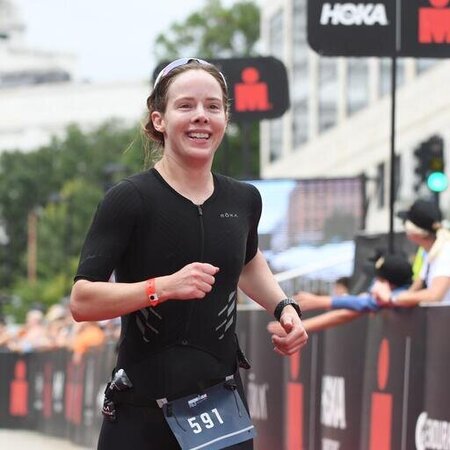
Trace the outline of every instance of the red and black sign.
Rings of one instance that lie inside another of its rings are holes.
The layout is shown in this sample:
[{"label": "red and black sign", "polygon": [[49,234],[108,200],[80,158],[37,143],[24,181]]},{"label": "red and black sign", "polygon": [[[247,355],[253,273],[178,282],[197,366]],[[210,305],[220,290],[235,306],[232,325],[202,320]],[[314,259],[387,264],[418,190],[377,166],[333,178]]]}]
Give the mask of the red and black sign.
[{"label": "red and black sign", "polygon": [[[244,57],[242,58],[211,59],[207,60],[217,66],[223,73],[227,81],[231,103],[231,121],[238,122],[253,121],[280,117],[289,107],[289,95],[287,73],[284,64],[279,60],[273,57]],[[159,72],[168,62],[157,65],[153,75],[153,81]]]},{"label": "red and black sign", "polygon": [[443,58],[450,56],[450,0],[354,0],[350,2],[339,0],[308,0],[308,14],[307,23],[309,44],[317,53],[328,56],[393,56]]}]

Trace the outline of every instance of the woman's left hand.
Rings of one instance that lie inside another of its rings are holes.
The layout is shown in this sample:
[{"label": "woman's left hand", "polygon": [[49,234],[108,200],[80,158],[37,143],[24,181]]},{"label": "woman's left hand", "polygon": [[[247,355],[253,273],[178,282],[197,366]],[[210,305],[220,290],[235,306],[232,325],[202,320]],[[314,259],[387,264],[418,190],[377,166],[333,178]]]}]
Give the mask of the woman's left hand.
[{"label": "woman's left hand", "polygon": [[287,306],[284,309],[279,322],[271,322],[268,326],[268,331],[272,333],[272,342],[274,346],[274,350],[281,355],[291,355],[299,351],[307,342],[308,336],[298,315],[294,308]]}]

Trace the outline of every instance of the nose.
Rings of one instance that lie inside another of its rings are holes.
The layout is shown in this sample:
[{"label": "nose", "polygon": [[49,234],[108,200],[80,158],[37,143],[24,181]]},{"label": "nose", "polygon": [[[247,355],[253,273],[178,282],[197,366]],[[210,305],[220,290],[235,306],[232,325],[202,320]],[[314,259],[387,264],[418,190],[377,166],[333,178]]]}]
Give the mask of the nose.
[{"label": "nose", "polygon": [[204,106],[200,104],[196,106],[195,112],[193,117],[193,121],[197,123],[206,123],[209,121],[207,113]]}]

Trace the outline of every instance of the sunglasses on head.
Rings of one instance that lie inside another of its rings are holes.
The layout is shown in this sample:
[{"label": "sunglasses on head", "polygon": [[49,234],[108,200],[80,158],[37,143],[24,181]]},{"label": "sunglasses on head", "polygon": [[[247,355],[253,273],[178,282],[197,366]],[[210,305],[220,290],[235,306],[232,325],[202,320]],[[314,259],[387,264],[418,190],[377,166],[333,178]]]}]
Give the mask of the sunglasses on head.
[{"label": "sunglasses on head", "polygon": [[[153,89],[155,89],[159,82],[173,70],[177,68],[190,63],[195,62],[201,65],[211,66],[215,67],[214,65],[204,60],[196,58],[190,57],[184,57],[186,58],[181,58],[173,61],[164,67],[159,73],[154,83]],[[220,72],[219,72],[224,82],[225,86],[227,85],[224,75]]]}]

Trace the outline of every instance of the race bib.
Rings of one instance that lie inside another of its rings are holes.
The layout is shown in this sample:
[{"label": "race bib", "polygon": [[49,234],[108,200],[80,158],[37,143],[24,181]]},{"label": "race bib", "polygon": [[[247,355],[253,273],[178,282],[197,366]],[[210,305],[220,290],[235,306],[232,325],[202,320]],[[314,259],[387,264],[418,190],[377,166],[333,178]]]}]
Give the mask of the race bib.
[{"label": "race bib", "polygon": [[219,450],[256,437],[255,430],[234,382],[226,381],[213,386],[205,390],[200,394],[188,396],[172,401],[163,405],[164,415],[182,450],[195,450],[200,449]]}]

